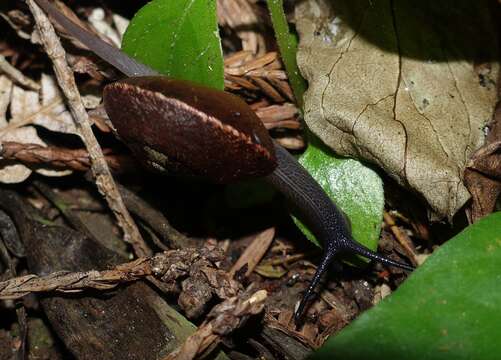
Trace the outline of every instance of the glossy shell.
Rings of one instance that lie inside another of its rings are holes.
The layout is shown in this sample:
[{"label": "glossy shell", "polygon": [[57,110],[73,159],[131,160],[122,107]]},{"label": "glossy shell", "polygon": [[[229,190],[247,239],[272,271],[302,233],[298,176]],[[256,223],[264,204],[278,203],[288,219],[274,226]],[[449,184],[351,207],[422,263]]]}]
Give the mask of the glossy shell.
[{"label": "glossy shell", "polygon": [[119,136],[144,163],[153,168],[182,175],[199,176],[218,183],[224,183],[247,178],[263,176],[272,172],[276,165],[273,143],[262,123],[248,105],[239,98],[231,94],[201,86],[190,82],[171,79],[159,76],[152,77],[134,77],[118,81],[105,87],[103,98],[107,113]]}]

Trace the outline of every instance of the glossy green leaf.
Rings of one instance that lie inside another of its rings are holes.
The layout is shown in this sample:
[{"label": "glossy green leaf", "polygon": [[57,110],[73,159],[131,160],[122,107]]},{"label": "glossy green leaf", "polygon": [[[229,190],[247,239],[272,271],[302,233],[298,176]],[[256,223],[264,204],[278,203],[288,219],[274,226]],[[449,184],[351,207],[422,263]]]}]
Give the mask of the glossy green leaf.
[{"label": "glossy green leaf", "polygon": [[[305,167],[330,197],[346,215],[351,226],[353,236],[355,240],[374,250],[376,249],[381,227],[384,205],[384,194],[382,182],[378,174],[358,161],[351,159],[338,157],[329,150],[317,139],[312,137],[305,153],[299,158],[299,162]],[[296,223],[309,240],[320,245],[311,232],[295,217]]]},{"label": "glossy green leaf", "polygon": [[219,89],[224,89],[224,73],[222,52],[216,17],[216,0],[153,0],[138,11],[130,23],[124,36],[122,47],[125,52],[162,73],[173,78],[189,80],[211,87]]},{"label": "glossy green leaf", "polygon": [[439,248],[422,266],[415,271],[400,288],[381,303],[363,314],[349,326],[327,341],[323,348],[315,354],[314,359],[386,359],[420,359],[434,360],[457,359],[499,359],[501,352],[501,342],[499,341],[501,292],[501,213],[497,212],[471,226]]}]

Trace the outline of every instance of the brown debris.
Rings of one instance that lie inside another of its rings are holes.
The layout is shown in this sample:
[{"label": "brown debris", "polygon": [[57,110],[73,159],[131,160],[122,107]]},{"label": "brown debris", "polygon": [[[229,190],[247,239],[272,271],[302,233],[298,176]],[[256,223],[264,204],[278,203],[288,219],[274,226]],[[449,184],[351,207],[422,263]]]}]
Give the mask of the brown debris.
[{"label": "brown debris", "polygon": [[485,144],[473,154],[468,163],[464,175],[465,183],[472,196],[471,205],[469,211],[469,219],[472,223],[489,214],[495,210],[496,203],[501,193],[501,102],[498,102]]},{"label": "brown debris", "polygon": [[247,0],[217,0],[217,11],[218,21],[221,26],[227,26],[235,31],[237,35],[242,41],[242,48],[245,50],[255,54],[262,53],[265,49],[265,40],[262,34],[262,24],[251,3]]},{"label": "brown debris", "polygon": [[[294,131],[302,128],[299,119],[300,111],[294,104],[294,96],[281,62],[276,52],[270,52],[258,57],[247,51],[239,51],[225,58],[225,84],[226,90],[239,92],[251,102],[251,107],[261,119],[267,129],[285,129]],[[304,149],[305,143],[302,138],[288,135],[279,140],[282,146],[292,150]]]},{"label": "brown debris", "polygon": [[170,290],[175,293],[180,293],[178,303],[180,307],[184,310],[188,318],[194,318],[198,317],[205,312],[207,304],[212,298],[215,295],[221,299],[227,299],[236,295],[239,291],[239,286],[237,282],[233,280],[228,273],[218,268],[217,263],[224,258],[222,251],[218,248],[212,247],[205,247],[198,250],[189,249],[170,252],[168,258],[161,257],[153,265],[154,275],[167,285]]},{"label": "brown debris", "polygon": [[148,259],[141,258],[133,262],[122,264],[111,270],[99,271],[95,270],[75,273],[63,271],[57,272],[44,276],[39,276],[32,274],[18,277],[0,282],[0,299],[18,299],[31,293],[57,291],[60,292],[78,292],[90,288],[101,290],[109,290],[121,283],[133,281],[146,276],[152,273],[150,264]]},{"label": "brown debris", "polygon": [[276,52],[270,52],[260,56],[255,56],[250,52],[240,51],[225,58],[225,79],[227,89],[234,91],[243,90],[254,92],[258,90],[263,93],[275,103],[282,103],[286,101],[294,102],[293,93],[287,81],[287,76]]},{"label": "brown debris", "polygon": [[217,305],[208,314],[207,319],[194,334],[187,338],[184,344],[179,348],[167,356],[162,360],[186,360],[193,359],[198,355],[202,354],[210,347],[215,345],[225,336],[242,326],[250,316],[260,313],[263,309],[267,294],[266,290],[260,290],[250,295],[247,291],[239,294],[239,295],[232,297]]},{"label": "brown debris", "polygon": [[157,254],[151,257],[141,258],[131,262],[118,265],[113,270],[74,272],[60,271],[44,276],[39,276],[32,274],[18,277],[0,282],[0,299],[18,299],[31,293],[50,292],[80,292],[90,288],[100,290],[108,290],[114,288],[120,284],[134,281],[152,275],[164,282],[171,291],[179,294],[179,304],[185,311],[188,317],[196,317],[202,314],[208,301],[215,295],[222,299],[228,299],[236,296],[240,290],[238,284],[225,272],[218,269],[215,263],[222,260],[223,256],[221,250],[206,247],[201,249],[190,248],[181,250],[173,250]]},{"label": "brown debris", "polygon": [[385,211],[383,215],[384,220],[385,224],[389,227],[394,236],[405,251],[408,257],[411,261],[414,266],[418,265],[419,263],[416,252],[412,243],[412,242],[407,234],[399,228],[391,214]]},{"label": "brown debris", "polygon": [[317,346],[315,343],[303,333],[294,329],[290,324],[285,325],[279,322],[273,315],[266,311],[265,318],[265,322],[266,326],[280,331],[297,340],[301,343],[311,348],[316,348]]},{"label": "brown debris", "polygon": [[296,106],[291,103],[285,103],[281,105],[273,105],[261,107],[258,107],[255,111],[258,116],[263,122],[267,129],[280,128],[285,128],[294,130],[298,130],[301,128],[301,124],[297,118],[299,111]]},{"label": "brown debris", "polygon": [[287,137],[275,138],[276,141],[282,146],[290,150],[299,150],[304,149],[306,145],[305,141],[302,137],[298,136],[294,136],[296,137]]}]

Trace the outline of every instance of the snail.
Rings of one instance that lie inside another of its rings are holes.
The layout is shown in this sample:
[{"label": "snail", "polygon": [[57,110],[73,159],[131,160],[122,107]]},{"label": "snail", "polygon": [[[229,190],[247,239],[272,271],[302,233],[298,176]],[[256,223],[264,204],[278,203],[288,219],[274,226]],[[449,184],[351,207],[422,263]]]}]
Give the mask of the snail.
[{"label": "snail", "polygon": [[46,0],[35,0],[39,5],[70,34],[101,58],[129,77],[110,84],[104,88],[103,101],[108,115],[119,136],[145,165],[158,170],[202,177],[214,182],[225,183],[253,177],[263,177],[279,191],[296,209],[316,236],[323,242],[324,248],[320,263],[295,313],[296,323],[300,319],[322,276],[327,270],[334,257],[339,254],[357,254],[384,264],[412,271],[413,267],[390,259],[373,251],[354,241],[344,215],[307,171],[282,147],[271,139],[258,117],[244,101],[235,95],[189,82],[165,77],[88,32],[70,20]]}]

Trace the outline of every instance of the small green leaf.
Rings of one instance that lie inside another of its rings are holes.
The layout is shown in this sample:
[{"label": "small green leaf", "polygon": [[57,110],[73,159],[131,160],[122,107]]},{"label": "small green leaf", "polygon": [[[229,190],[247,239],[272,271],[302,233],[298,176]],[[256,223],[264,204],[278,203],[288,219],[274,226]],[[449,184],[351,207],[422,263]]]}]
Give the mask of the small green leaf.
[{"label": "small green leaf", "polygon": [[501,344],[499,340],[501,292],[501,213],[497,212],[471,226],[439,248],[421,267],[417,269],[399,289],[377,306],[366,312],[337,335],[329,339],[322,349],[315,354],[315,359],[407,359],[443,360],[448,359],[498,359],[501,352]]},{"label": "small green leaf", "polygon": [[[384,193],[381,179],[374,171],[355,160],[337,157],[316,138],[311,136],[309,145],[305,153],[300,157],[299,161],[309,172],[321,186],[328,195],[346,215],[350,223],[354,239],[371,249],[376,250],[381,227],[384,205]],[[298,219],[294,218],[295,222],[308,239],[318,245],[320,244],[311,233]]]},{"label": "small green leaf", "polygon": [[222,90],[224,86],[224,73],[222,52],[216,17],[216,0],[153,0],[138,11],[130,23],[124,36],[122,48],[125,52],[162,73],[172,78],[190,80],[204,85]]}]

